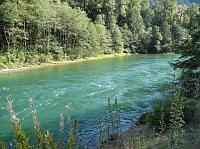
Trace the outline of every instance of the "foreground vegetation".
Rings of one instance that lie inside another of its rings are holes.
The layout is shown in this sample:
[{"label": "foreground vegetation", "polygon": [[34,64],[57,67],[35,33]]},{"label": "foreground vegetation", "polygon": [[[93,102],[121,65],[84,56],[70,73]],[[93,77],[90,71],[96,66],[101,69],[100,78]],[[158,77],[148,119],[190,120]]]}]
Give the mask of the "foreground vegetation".
[{"label": "foreground vegetation", "polygon": [[188,6],[179,4],[174,0],[159,0],[155,3],[151,4],[151,0],[116,0],[112,1],[98,0],[85,1],[79,0],[30,0],[7,0],[0,3],[0,68],[15,67],[23,67],[31,64],[37,65],[54,61],[71,60],[88,57],[105,53],[125,52],[136,53],[155,53],[174,52],[177,46],[182,44],[186,40],[190,40],[194,27],[197,22],[197,15],[199,12],[199,6],[195,4]]}]

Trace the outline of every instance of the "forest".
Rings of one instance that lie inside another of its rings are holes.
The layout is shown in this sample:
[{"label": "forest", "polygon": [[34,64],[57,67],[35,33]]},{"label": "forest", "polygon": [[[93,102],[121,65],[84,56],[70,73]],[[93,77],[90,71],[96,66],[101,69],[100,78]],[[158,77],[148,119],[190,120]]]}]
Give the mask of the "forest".
[{"label": "forest", "polygon": [[36,64],[47,63],[53,61],[72,60],[81,58],[85,58],[101,54],[118,53],[122,52],[129,53],[148,53],[152,54],[159,53],[177,53],[177,46],[181,45],[186,40],[190,40],[192,33],[197,22],[196,16],[199,12],[199,7],[197,4],[183,5],[183,3],[179,3],[175,0],[158,0],[155,4],[155,1],[145,0],[92,0],[88,1],[80,0],[73,1],[57,0],[7,0],[1,3],[0,10],[0,67],[3,68],[18,66],[25,66],[28,64]]}]

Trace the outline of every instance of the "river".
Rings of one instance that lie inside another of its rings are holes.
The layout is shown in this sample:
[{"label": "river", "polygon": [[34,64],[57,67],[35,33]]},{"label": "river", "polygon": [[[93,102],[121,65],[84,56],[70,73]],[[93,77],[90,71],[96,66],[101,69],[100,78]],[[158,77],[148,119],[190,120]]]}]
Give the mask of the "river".
[{"label": "river", "polygon": [[60,66],[53,66],[40,69],[4,74],[0,74],[0,140],[6,141],[11,138],[13,134],[13,130],[11,126],[9,113],[7,112],[6,105],[7,98],[11,96],[14,108],[21,123],[23,128],[27,132],[28,136],[33,130],[32,114],[28,104],[28,98],[33,97],[34,102],[41,128],[44,129],[49,129],[54,135],[58,130],[60,113],[65,114],[65,106],[69,106],[71,119],[78,119],[78,125],[79,133],[87,146],[93,146],[97,144],[98,137],[96,124],[94,123],[97,117],[103,117],[105,112],[108,97],[112,101],[116,98],[118,98],[122,128],[125,130],[131,125],[132,120],[137,119],[142,113],[151,109],[151,100],[161,97],[161,89],[163,85],[172,83],[174,71],[170,67],[169,63],[178,57],[175,55],[165,55],[137,55],[111,58],[102,60],[88,61]]}]

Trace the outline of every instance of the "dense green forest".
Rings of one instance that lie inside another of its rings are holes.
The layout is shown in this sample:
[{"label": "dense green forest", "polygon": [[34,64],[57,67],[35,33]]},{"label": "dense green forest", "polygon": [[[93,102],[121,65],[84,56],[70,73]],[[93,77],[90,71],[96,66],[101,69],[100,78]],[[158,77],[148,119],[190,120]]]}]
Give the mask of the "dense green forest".
[{"label": "dense green forest", "polygon": [[55,0],[6,0],[1,4],[0,9],[0,67],[6,67],[15,64],[22,66],[26,64],[38,64],[52,61],[69,60],[88,57],[100,54],[104,54],[117,52],[144,53],[155,53],[176,52],[177,46],[181,45],[186,40],[190,40],[193,28],[192,27],[196,20],[196,16],[199,12],[199,7],[197,4],[185,5],[181,5],[175,0],[158,0],[153,6],[150,0],[92,0],[88,1],[80,0],[75,1]]}]

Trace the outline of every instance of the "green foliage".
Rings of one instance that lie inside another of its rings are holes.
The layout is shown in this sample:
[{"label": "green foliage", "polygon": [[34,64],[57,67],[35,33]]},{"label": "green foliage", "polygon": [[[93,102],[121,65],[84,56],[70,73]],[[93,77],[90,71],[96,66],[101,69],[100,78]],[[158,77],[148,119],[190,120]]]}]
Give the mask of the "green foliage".
[{"label": "green foliage", "polygon": [[162,40],[162,49],[165,53],[165,51],[168,52],[170,51],[171,53],[172,48],[171,50],[172,46],[172,38],[171,27],[167,21],[164,21],[161,27],[162,37],[163,37]]},{"label": "green foliage", "polygon": [[116,23],[116,20],[115,17],[111,25],[111,33],[113,48],[112,48],[115,52],[119,52],[123,51],[124,45],[123,46],[124,42],[123,44],[122,34],[119,28]]},{"label": "green foliage", "polygon": [[[190,40],[191,37],[190,36],[187,30],[179,25],[180,24],[174,24],[172,27],[173,40],[174,46],[172,47],[178,48],[183,44],[185,43],[183,42]],[[176,49],[179,50],[181,49]]]},{"label": "green foliage", "polygon": [[133,54],[135,51],[135,46],[133,45],[134,41],[132,40],[134,40],[133,35],[129,28],[128,29],[128,25],[126,23],[124,26],[120,28],[122,35],[124,45],[124,49],[127,51],[131,51]]},{"label": "green foliage", "polygon": [[197,99],[198,100],[200,96],[200,74],[199,72],[195,72],[187,71],[186,72],[182,72],[181,76],[179,80],[181,80],[181,84],[183,92],[183,95],[189,98]]},{"label": "green foliage", "polygon": [[146,29],[147,28],[152,26],[153,12],[151,8],[150,1],[151,0],[141,0],[141,15],[143,19],[143,21],[145,25]]},{"label": "green foliage", "polygon": [[[190,71],[195,71],[193,70],[199,71],[200,65],[200,29],[199,25],[194,31],[193,29],[192,39],[190,40],[185,41],[179,48],[182,49],[178,52],[181,54],[180,58],[177,62],[173,64],[174,68],[177,69],[177,68]],[[200,24],[200,15],[198,15],[198,18],[197,18]]]},{"label": "green foliage", "polygon": [[143,19],[140,13],[141,13],[140,0],[133,0],[128,4],[127,17],[127,23],[130,29],[133,34],[134,37],[137,41],[137,37],[138,39],[139,37],[144,31],[144,26]]},{"label": "green foliage", "polygon": [[2,141],[0,141],[0,148],[2,149],[6,149],[7,148],[5,143]]},{"label": "green foliage", "polygon": [[17,141],[16,146],[17,149],[27,149],[31,148],[28,142],[28,139],[25,134],[21,128],[21,126],[14,126],[15,130],[16,138]]},{"label": "green foliage", "polygon": [[73,147],[73,133],[72,129],[70,129],[69,134],[68,140],[66,145],[66,149],[72,149]]},{"label": "green foliage", "polygon": [[[184,117],[182,117],[182,120],[186,123],[190,123],[194,113],[196,109],[196,103],[193,101],[189,99],[183,97],[179,97],[179,93],[175,93],[175,94],[168,98],[163,100],[159,99],[160,100],[155,100],[153,104],[153,111],[149,113],[148,113],[141,118],[141,122],[144,123],[148,123],[151,128],[156,128],[156,131],[163,131],[163,129],[170,129],[171,120],[171,114],[172,110],[171,108],[175,106],[173,105],[179,102],[179,98],[181,98],[182,106],[183,107],[180,107],[178,104],[176,108],[182,108],[183,108],[181,112],[183,112]],[[163,126],[165,125],[166,127],[164,128]],[[175,115],[178,116],[178,115],[179,114]]]},{"label": "green foliage", "polygon": [[47,130],[45,134],[44,135],[45,142],[46,144],[46,148],[48,148],[55,149],[56,147],[55,143],[49,131]]},{"label": "green foliage", "polygon": [[85,1],[81,0],[71,1],[59,0],[53,1],[49,0],[15,1],[7,0],[0,5],[0,52],[6,59],[0,59],[0,68],[33,64],[48,63],[46,62],[83,58],[93,56],[98,54],[118,52],[122,51],[136,53],[157,53],[172,52],[176,49],[183,49],[179,47],[195,33],[199,26],[198,20],[199,6],[195,4],[187,7],[177,4],[176,0],[158,0],[152,8],[150,0],[117,0],[113,1],[97,0]]},{"label": "green foliage", "polygon": [[[142,33],[140,37],[141,38],[139,42],[138,48],[137,52],[138,51],[141,53],[147,53],[145,54],[149,53],[153,53],[155,52],[151,51],[151,47],[152,33],[152,28],[150,27],[146,29],[145,32]],[[155,53],[159,53],[157,50]]]},{"label": "green foliage", "polygon": [[[39,0],[40,1],[21,1],[17,4],[10,1],[4,2],[0,7],[0,15],[1,13],[0,21],[2,22],[0,26],[1,30],[1,43],[0,47],[7,53],[3,52],[4,55],[8,55],[8,63],[12,62],[13,63],[17,61],[11,57],[13,53],[17,55],[23,50],[12,51],[15,49],[24,49],[24,53],[26,58],[22,57],[23,58],[22,63],[44,63],[48,62],[52,60],[61,60],[65,57],[62,55],[71,56],[76,58],[80,58],[89,56],[104,52],[105,48],[110,42],[108,37],[109,35],[105,33],[107,32],[104,25],[100,27],[93,24],[84,12],[78,9],[73,9],[65,2],[54,2],[47,0],[43,1]],[[104,38],[104,42],[101,43],[101,38]],[[73,48],[73,52],[69,51]],[[32,57],[30,53],[34,53]],[[101,34],[102,30],[105,31]]]},{"label": "green foliage", "polygon": [[96,20],[95,22],[96,30],[98,34],[98,38],[100,46],[100,48],[101,46],[103,51],[104,49],[104,53],[110,53],[111,51],[111,47],[110,49],[111,45],[111,39],[109,31],[105,28],[104,24],[105,24],[103,19],[101,15],[98,15]]},{"label": "green foliage", "polygon": [[[200,81],[199,83],[200,65],[200,17],[199,6],[198,6],[194,4],[187,11],[187,21],[185,21],[186,25],[187,26],[189,30],[186,31],[186,30],[179,26],[178,25],[174,26],[174,31],[176,35],[175,35],[178,41],[176,41],[178,49],[177,51],[180,55],[179,59],[174,63],[172,65],[174,69],[181,69],[182,71],[182,75],[180,78],[180,82],[183,89],[183,94],[188,97],[196,99],[199,99],[200,95],[200,91],[199,87]],[[191,34],[189,36],[188,32],[189,33]]]},{"label": "green foliage", "polygon": [[[169,128],[170,136],[170,146],[173,148],[178,148],[181,144],[183,136],[183,129],[182,129],[185,123],[184,120],[184,112],[183,114],[184,105],[182,99],[179,97],[177,98],[180,98],[176,100],[171,103],[170,110]],[[181,96],[179,92],[179,95],[177,96]]]},{"label": "green foliage", "polygon": [[152,35],[153,33],[151,40],[151,46],[150,50],[152,50],[151,53],[156,53],[161,51],[161,47],[162,35],[158,26],[154,26],[153,28]]},{"label": "green foliage", "polygon": [[163,24],[165,22],[166,22],[170,25],[172,25],[175,20],[174,21],[175,10],[176,12],[176,8],[177,4],[176,6],[177,1],[175,0],[158,0],[157,3],[155,10],[155,16],[154,21],[155,21],[154,23],[159,26]]}]

